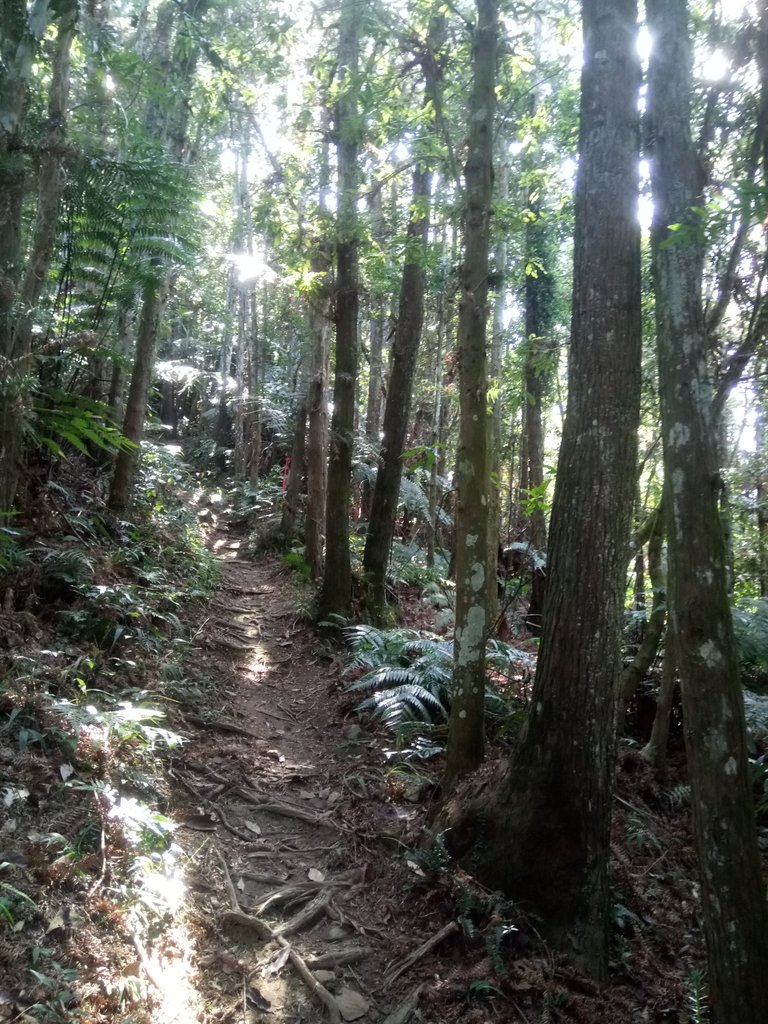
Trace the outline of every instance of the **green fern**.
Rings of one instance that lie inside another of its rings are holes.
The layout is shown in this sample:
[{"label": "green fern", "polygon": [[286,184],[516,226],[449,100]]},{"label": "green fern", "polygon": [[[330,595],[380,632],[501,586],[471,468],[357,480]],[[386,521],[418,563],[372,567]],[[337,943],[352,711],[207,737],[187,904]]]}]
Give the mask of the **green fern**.
[{"label": "green fern", "polygon": [[666,798],[669,804],[673,809],[677,810],[685,806],[689,806],[691,799],[691,788],[689,784],[678,784],[670,789],[666,794]]},{"label": "green fern", "polygon": [[[435,737],[435,731],[444,728],[449,716],[453,678],[453,642],[428,632],[402,628],[382,630],[368,624],[348,627],[344,633],[351,652],[345,673],[363,671],[362,677],[346,686],[349,693],[371,693],[356,707],[359,712],[369,713],[394,734],[401,747],[421,736]],[[489,680],[485,695],[486,717],[497,727],[509,721],[521,705],[503,694]],[[510,667],[527,658],[526,654],[495,640],[489,647],[488,668],[498,673],[501,668],[509,680]]]},{"label": "green fern", "polygon": [[768,600],[756,600],[732,610],[734,633],[743,676],[752,686],[765,687],[768,683]]},{"label": "green fern", "polygon": [[691,1024],[707,1024],[708,1016],[707,998],[703,971],[699,968],[693,968],[690,973],[689,980],[689,990],[688,999],[691,1016]]}]

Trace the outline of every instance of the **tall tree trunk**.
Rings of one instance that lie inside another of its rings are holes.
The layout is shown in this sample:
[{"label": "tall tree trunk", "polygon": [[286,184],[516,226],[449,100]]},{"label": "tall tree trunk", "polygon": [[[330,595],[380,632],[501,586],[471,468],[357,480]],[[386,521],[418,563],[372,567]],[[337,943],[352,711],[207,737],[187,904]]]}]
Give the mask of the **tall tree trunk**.
[{"label": "tall tree trunk", "polygon": [[363,563],[368,591],[367,606],[375,620],[382,620],[384,616],[386,575],[394,532],[402,471],[402,457],[409,419],[415,369],[424,316],[424,261],[429,218],[430,174],[422,164],[414,170],[412,204],[407,230],[404,263],[395,336],[392,352],[383,427],[383,442],[371,506],[370,519],[366,540]]},{"label": "tall tree trunk", "polygon": [[[608,864],[612,781],[615,755],[615,725],[628,537],[633,500],[640,389],[640,238],[637,205],[639,59],[636,52],[637,10],[635,0],[584,0],[582,7],[585,47],[582,75],[579,165],[576,186],[575,254],[569,391],[551,520],[549,574],[541,648],[530,713],[519,750],[499,778],[478,784],[475,793],[448,808],[449,841],[482,882],[527,905],[543,918],[542,928],[552,942],[574,954],[584,969],[601,978],[607,970],[609,915]],[[590,573],[583,574],[584,552],[589,552]]]},{"label": "tall tree trunk", "polygon": [[352,584],[349,533],[352,459],[358,360],[358,319],[359,297],[358,219],[357,212],[359,171],[358,166],[359,149],[358,98],[359,21],[356,0],[342,0],[340,13],[338,71],[338,79],[341,92],[336,106],[336,123],[338,170],[338,236],[336,252],[337,277],[335,295],[336,346],[332,417],[325,518],[326,538],[325,568],[319,603],[319,614],[323,620],[332,614],[347,616],[352,596]]},{"label": "tall tree trunk", "polygon": [[[619,701],[616,726],[618,737],[623,735],[626,710],[633,699],[641,682],[648,674],[656,658],[666,622],[667,602],[666,575],[663,554],[663,548],[666,523],[662,501],[654,513],[653,524],[648,542],[648,566],[653,596],[651,612],[640,638],[635,656],[630,663],[623,668],[619,683]],[[642,545],[639,550],[639,559],[644,562]]]},{"label": "tall tree trunk", "polygon": [[658,776],[663,778],[666,772],[669,733],[674,696],[677,683],[677,670],[675,650],[676,645],[672,630],[668,624],[666,633],[664,657],[654,719],[649,740],[639,753],[651,765]]},{"label": "tall tree trunk", "polygon": [[457,510],[456,517],[456,609],[452,690],[445,778],[448,786],[480,765],[484,752],[485,650],[487,637],[488,509],[487,338],[490,224],[493,184],[493,138],[498,31],[497,0],[476,0],[477,18],[473,40],[473,84],[469,107],[468,154],[464,169],[465,187],[464,257],[460,277],[458,344],[460,419],[456,469]]},{"label": "tall tree trunk", "polygon": [[[365,432],[367,438],[374,447],[378,449],[382,419],[381,415],[384,391],[383,386],[383,359],[387,296],[375,291],[371,297],[372,313],[369,326],[369,374]],[[384,243],[385,224],[382,209],[382,188],[374,188],[370,203],[371,232],[374,243],[380,245]]]},{"label": "tall tree trunk", "polygon": [[329,260],[323,242],[316,242],[311,260],[312,271],[317,275],[318,285],[309,302],[308,317],[311,342],[310,373],[307,401],[308,425],[307,452],[307,509],[305,527],[305,557],[313,579],[321,578],[323,567],[324,516],[327,480],[327,422],[328,418],[327,391],[330,323],[329,318]]},{"label": "tall tree trunk", "polygon": [[435,556],[438,537],[438,508],[439,490],[438,486],[439,454],[442,444],[442,429],[444,422],[443,367],[443,355],[445,327],[443,309],[446,301],[442,289],[437,298],[436,320],[437,318],[435,362],[433,381],[434,401],[430,440],[432,451],[428,497],[428,517],[426,562],[429,567],[433,567],[435,563]]},{"label": "tall tree trunk", "polygon": [[286,480],[280,532],[285,543],[292,544],[297,532],[297,521],[302,484],[306,471],[307,413],[308,380],[309,372],[309,353],[305,350],[301,352],[297,386],[294,396],[295,411],[293,433],[290,456],[290,463]]},{"label": "tall tree trunk", "polygon": [[[174,3],[166,3],[160,9],[157,16],[158,34],[164,41],[157,54],[157,66],[167,75],[172,88],[170,106],[163,109],[157,97],[150,103],[146,116],[147,126],[157,142],[179,163],[185,160],[185,141],[190,107],[186,96],[195,71],[199,54],[199,41],[192,27],[194,19],[203,15],[210,4],[210,0],[187,0],[178,13]],[[143,289],[142,307],[131,379],[124,415],[122,434],[136,445],[140,445],[154,359],[159,320],[171,285],[172,275],[163,269],[158,259],[154,259]],[[109,506],[116,512],[124,512],[130,504],[140,451],[138,447],[121,450],[118,454],[110,487]],[[178,16],[176,37],[170,54],[170,26]]]},{"label": "tall tree trunk", "polygon": [[137,336],[133,368],[121,431],[132,445],[118,452],[111,482],[108,504],[113,511],[123,514],[130,505],[144,426],[147,399],[151,378],[157,332],[157,321],[161,305],[159,281],[155,278],[146,282],[143,293],[141,315]]},{"label": "tall tree trunk", "polygon": [[323,234],[311,241],[310,267],[316,284],[308,303],[308,318],[311,349],[307,403],[308,429],[306,459],[307,463],[307,508],[305,522],[305,557],[313,580],[321,579],[324,562],[324,520],[327,482],[327,444],[328,422],[327,387],[329,364],[331,261],[329,247],[324,235],[326,226],[330,173],[329,153],[328,110],[324,108],[319,166],[318,197],[318,213]]},{"label": "tall tree trunk", "polygon": [[[709,964],[710,1011],[713,1024],[768,1021],[768,916],[757,843],[747,754],[743,705],[728,597],[726,553],[719,508],[720,491],[717,432],[707,360],[708,340],[701,299],[703,252],[693,210],[703,205],[701,174],[690,128],[691,54],[686,0],[646,0],[647,15],[654,42],[649,69],[648,114],[653,141],[651,171],[654,205],[652,241],[668,530],[670,619],[676,640],[675,652],[680,677],[695,838],[699,861],[703,917]],[[668,230],[671,224],[684,225],[675,235]]]},{"label": "tall tree trunk", "polygon": [[758,397],[755,424],[755,447],[757,468],[755,485],[756,493],[756,507],[758,542],[759,585],[761,598],[768,598],[768,406],[761,391]]},{"label": "tall tree trunk", "polygon": [[[528,541],[538,552],[547,552],[547,531],[542,492],[544,480],[544,425],[543,418],[544,400],[551,381],[553,363],[551,334],[554,316],[554,285],[551,270],[550,235],[540,197],[540,188],[528,196],[528,217],[525,230],[525,260],[527,270],[525,284],[525,357],[523,390],[524,434],[521,444],[525,459],[525,489],[520,494],[527,507]],[[534,568],[529,608],[526,623],[534,634],[540,635],[546,588],[546,569]]]},{"label": "tall tree trunk", "polygon": [[[499,618],[498,571],[498,556],[500,537],[500,483],[502,471],[501,454],[501,439],[503,414],[502,393],[502,374],[505,343],[505,325],[507,289],[506,283],[507,269],[507,245],[506,232],[502,230],[497,232],[494,256],[496,274],[498,279],[493,304],[489,375],[490,380],[495,391],[488,420],[489,433],[488,439],[489,477],[491,484],[488,491],[487,599],[488,607],[488,622],[493,625]],[[497,149],[500,155],[495,166],[497,203],[505,204],[508,200],[508,142],[504,137]]]},{"label": "tall tree trunk", "polygon": [[21,476],[24,451],[23,433],[27,399],[25,382],[30,370],[32,318],[50,266],[61,190],[61,160],[70,81],[70,53],[77,17],[77,5],[65,5],[61,12],[49,92],[46,147],[41,157],[38,186],[37,213],[28,267],[21,286],[22,212],[25,193],[25,156],[20,141],[26,110],[27,94],[35,53],[48,25],[48,4],[42,0],[36,0],[29,12],[24,2],[9,0],[4,6],[0,45],[0,524],[14,508]]}]

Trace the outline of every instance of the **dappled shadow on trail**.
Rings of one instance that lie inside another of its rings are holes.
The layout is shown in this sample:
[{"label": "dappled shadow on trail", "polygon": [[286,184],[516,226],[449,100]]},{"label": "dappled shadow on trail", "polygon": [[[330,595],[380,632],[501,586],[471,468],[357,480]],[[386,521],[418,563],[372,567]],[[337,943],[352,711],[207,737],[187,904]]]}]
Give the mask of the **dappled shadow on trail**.
[{"label": "dappled shadow on trail", "polygon": [[[381,1020],[399,1005],[404,1014],[416,1006],[415,977],[396,973],[400,960],[449,923],[442,908],[424,909],[418,921],[402,914],[411,872],[403,858],[391,856],[413,810],[402,812],[383,800],[386,782],[380,765],[369,765],[368,736],[340,716],[334,696],[339,671],[331,654],[319,647],[310,627],[296,614],[302,593],[276,557],[248,564],[218,537],[222,582],[195,639],[195,654],[186,670],[196,699],[181,710],[184,733],[191,739],[170,768],[174,817],[181,825],[178,835],[189,857],[186,921],[194,940],[195,985],[206,1008],[205,1020],[259,1020],[264,1013],[270,1021]],[[442,938],[449,939],[457,929],[454,924]]]},{"label": "dappled shadow on trail", "polygon": [[[186,932],[189,994],[183,1012],[176,993],[161,995],[162,975],[157,977],[155,1021],[187,1021],[193,1016],[206,1021],[271,1021],[275,1024],[351,1020],[385,1024],[527,1023],[548,1020],[611,1024],[687,1021],[691,969],[702,961],[689,863],[678,873],[691,843],[683,809],[671,807],[636,759],[624,757],[619,771],[613,849],[616,920],[611,984],[602,990],[550,953],[524,909],[483,888],[456,866],[421,848],[426,809],[418,804],[431,787],[410,786],[386,769],[383,738],[361,728],[341,687],[339,655],[319,642],[302,607],[308,606],[308,590],[275,555],[243,562],[236,539],[221,533],[212,541],[223,571],[221,583],[198,629],[186,673],[189,699],[182,699],[177,727],[189,740],[170,766],[171,813],[180,826],[175,835],[187,854],[186,904],[178,926]],[[440,767],[419,769],[416,780],[436,779]],[[488,768],[507,752],[491,750]]]}]

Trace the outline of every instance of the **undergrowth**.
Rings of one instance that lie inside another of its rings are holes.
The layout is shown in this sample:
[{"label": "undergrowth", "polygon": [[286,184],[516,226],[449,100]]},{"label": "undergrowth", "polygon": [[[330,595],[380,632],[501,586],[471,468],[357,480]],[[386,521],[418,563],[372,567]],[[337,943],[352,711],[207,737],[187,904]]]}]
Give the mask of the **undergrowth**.
[{"label": "undergrowth", "polygon": [[[368,695],[357,705],[357,712],[370,715],[394,736],[395,748],[388,756],[402,760],[425,759],[443,751],[447,731],[453,670],[453,640],[425,631],[402,628],[384,630],[366,624],[348,627],[344,633],[351,653],[344,674],[356,674],[357,678],[346,686],[347,693]],[[525,686],[530,672],[531,658],[529,654],[493,638],[488,644],[486,655],[487,682],[485,696],[486,722],[497,740],[517,730],[525,707]]]},{"label": "undergrowth", "polygon": [[[142,460],[135,506],[129,518],[116,521],[104,507],[101,484],[85,464],[68,464],[42,494],[33,538],[21,523],[4,532],[0,553],[0,606],[4,612],[4,644],[0,654],[0,796],[5,814],[0,824],[0,973],[6,977],[27,1020],[68,1021],[111,1017],[132,1001],[138,1009],[144,993],[135,972],[132,939],[153,930],[176,909],[180,848],[173,843],[173,823],[166,815],[165,765],[168,755],[184,741],[168,723],[168,711],[184,692],[183,663],[192,643],[186,613],[209,594],[217,578],[214,562],[199,538],[190,496],[196,484],[172,451],[149,445]],[[109,957],[98,947],[105,938],[111,943]]]}]

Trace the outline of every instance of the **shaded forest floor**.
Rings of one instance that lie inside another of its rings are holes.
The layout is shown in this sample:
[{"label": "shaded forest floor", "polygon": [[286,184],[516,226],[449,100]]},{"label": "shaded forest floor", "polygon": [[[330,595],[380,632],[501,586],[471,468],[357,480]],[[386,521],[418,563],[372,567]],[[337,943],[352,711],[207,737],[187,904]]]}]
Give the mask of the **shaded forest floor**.
[{"label": "shaded forest floor", "polygon": [[[79,762],[16,744],[0,732],[0,782],[4,787],[0,842],[0,899],[20,894],[0,931],[0,1020],[122,1021],[144,1023],[272,1021],[276,1024],[355,1019],[381,1024],[479,1022],[686,1022],[706,1019],[697,889],[685,787],[678,777],[661,787],[630,747],[622,753],[616,795],[612,867],[615,902],[610,985],[601,990],[547,950],[531,917],[423,847],[424,829],[441,764],[421,766],[411,779],[387,769],[386,739],[353,714],[354,702],[344,691],[339,654],[319,640],[303,614],[308,591],[277,556],[243,561],[240,537],[223,531],[209,541],[221,565],[221,579],[202,616],[194,612],[193,641],[182,660],[166,724],[186,740],[166,755],[154,796],[163,814],[143,825],[158,836],[155,850],[144,855],[140,900],[125,879],[135,869],[127,841],[120,839],[99,787],[75,788]],[[50,638],[21,615],[4,617],[30,658],[45,657]],[[58,839],[89,832],[91,838],[62,860]],[[95,837],[90,804],[100,808]]]}]

